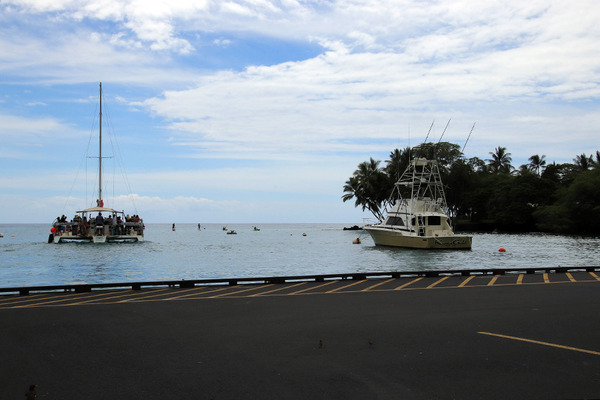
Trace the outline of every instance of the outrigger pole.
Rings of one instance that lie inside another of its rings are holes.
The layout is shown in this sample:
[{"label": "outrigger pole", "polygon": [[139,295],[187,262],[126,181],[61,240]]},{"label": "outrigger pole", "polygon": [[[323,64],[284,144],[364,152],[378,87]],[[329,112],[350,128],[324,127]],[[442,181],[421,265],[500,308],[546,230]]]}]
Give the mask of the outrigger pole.
[{"label": "outrigger pole", "polygon": [[474,123],[470,132],[461,151],[461,153],[463,153],[466,146],[474,129],[476,123]]}]

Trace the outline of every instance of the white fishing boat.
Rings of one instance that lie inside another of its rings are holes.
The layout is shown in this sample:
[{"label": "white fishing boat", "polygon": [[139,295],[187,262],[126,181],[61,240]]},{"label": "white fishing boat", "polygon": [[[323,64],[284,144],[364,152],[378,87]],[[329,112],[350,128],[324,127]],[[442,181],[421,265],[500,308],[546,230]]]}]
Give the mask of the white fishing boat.
[{"label": "white fishing boat", "polygon": [[95,243],[143,242],[145,225],[137,213],[131,216],[123,211],[119,211],[105,206],[102,194],[102,86],[100,82],[99,130],[98,175],[98,197],[96,201],[96,206],[77,211],[74,218],[68,221],[66,216],[58,217],[53,223],[48,243],[59,243],[72,242]]},{"label": "white fishing boat", "polygon": [[447,204],[438,166],[437,161],[423,158],[416,158],[411,161],[407,169],[396,183],[392,196],[395,200],[383,221],[371,224],[365,224],[364,228],[372,237],[376,245],[424,249],[470,249],[472,245],[472,236],[455,234],[451,226]]}]

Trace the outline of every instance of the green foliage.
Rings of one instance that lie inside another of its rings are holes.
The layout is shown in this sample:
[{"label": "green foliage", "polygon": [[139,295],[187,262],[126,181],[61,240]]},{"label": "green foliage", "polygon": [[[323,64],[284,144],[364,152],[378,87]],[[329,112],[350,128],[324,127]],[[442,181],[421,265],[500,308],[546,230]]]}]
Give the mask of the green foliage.
[{"label": "green foliage", "polygon": [[538,231],[572,233],[600,233],[600,151],[595,152],[595,157],[582,154],[575,157],[573,164],[547,163],[544,155],[534,155],[529,158],[529,162],[516,171],[511,164],[512,159],[506,148],[500,146],[490,153],[491,158],[485,161],[476,157],[465,159],[458,145],[447,142],[421,144],[413,148],[392,151],[384,167],[380,167],[381,162],[372,159],[362,163],[344,185],[343,202],[355,199],[355,206],[371,212],[377,219],[383,219],[394,185],[413,157],[435,158],[438,162],[449,208],[452,215],[471,229],[492,227],[509,231]]}]

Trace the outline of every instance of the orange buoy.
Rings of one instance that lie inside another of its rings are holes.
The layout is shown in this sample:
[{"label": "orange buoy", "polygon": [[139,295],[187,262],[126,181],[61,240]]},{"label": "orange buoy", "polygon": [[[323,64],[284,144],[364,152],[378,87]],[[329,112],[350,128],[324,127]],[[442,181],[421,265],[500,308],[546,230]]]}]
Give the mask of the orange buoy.
[{"label": "orange buoy", "polygon": [[497,251],[502,252],[506,252],[506,249],[505,248],[501,248]]}]

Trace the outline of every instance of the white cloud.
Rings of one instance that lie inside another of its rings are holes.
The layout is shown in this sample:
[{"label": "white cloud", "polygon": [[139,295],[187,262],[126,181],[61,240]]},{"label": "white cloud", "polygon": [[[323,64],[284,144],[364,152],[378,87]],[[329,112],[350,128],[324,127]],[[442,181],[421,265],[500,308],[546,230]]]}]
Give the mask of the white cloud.
[{"label": "white cloud", "polygon": [[[178,157],[198,161],[203,167],[172,165],[172,170],[155,172],[157,167],[148,161],[145,173],[133,174],[134,187],[145,207],[184,209],[236,206],[255,211],[265,204],[264,194],[297,196],[307,193],[338,201],[343,183],[358,163],[371,155],[382,160],[395,146],[405,146],[409,128],[412,146],[422,140],[433,118],[437,120],[432,136],[437,139],[447,118],[453,119],[445,139],[463,143],[474,121],[478,124],[465,152],[484,159],[495,146],[506,146],[517,164],[533,153],[546,154],[548,160],[568,161],[578,153],[595,151],[600,113],[597,106],[600,95],[600,25],[596,22],[600,7],[596,0],[566,1],[449,1],[345,0],[322,2],[247,0],[216,1],[74,0],[4,0],[0,6],[0,73],[13,83],[68,83],[104,81],[161,88],[162,95],[129,104],[146,106],[156,118],[152,123],[165,127]],[[14,144],[19,137],[56,139],[75,130],[54,118],[15,116],[5,106],[14,106],[6,96],[0,116],[0,135],[10,146],[0,157],[27,153]],[[252,47],[254,65],[228,67],[226,59],[232,52],[265,36],[280,44],[319,44],[323,50],[319,56],[298,56],[276,64]],[[14,172],[0,180],[0,187],[13,191],[71,185],[70,179],[56,178],[67,171],[52,171],[52,175],[36,176]],[[212,46],[225,55],[222,70],[206,70],[204,46]],[[205,169],[205,159],[227,159],[231,168]],[[241,203],[225,203],[222,196],[236,192],[246,199]],[[174,152],[164,158],[177,164]],[[143,97],[128,94],[118,100]]]}]

